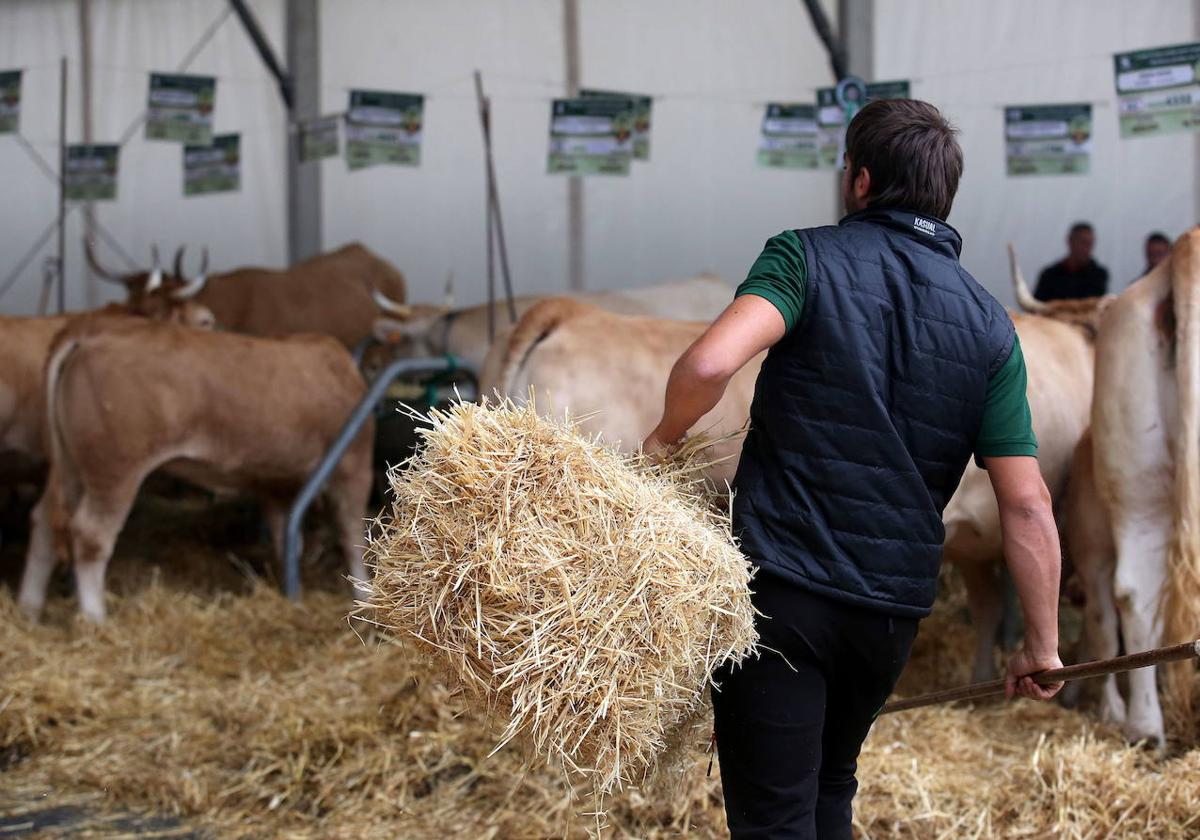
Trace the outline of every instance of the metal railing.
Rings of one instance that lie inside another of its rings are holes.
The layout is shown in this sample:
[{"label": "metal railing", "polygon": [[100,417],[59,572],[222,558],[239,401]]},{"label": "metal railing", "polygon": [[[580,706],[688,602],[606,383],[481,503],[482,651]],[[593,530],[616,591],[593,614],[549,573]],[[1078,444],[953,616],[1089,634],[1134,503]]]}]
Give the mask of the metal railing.
[{"label": "metal railing", "polygon": [[300,559],[303,547],[302,523],[305,513],[319,494],[339,461],[394,380],[403,375],[425,375],[449,372],[454,369],[453,359],[444,358],[401,358],[391,361],[370,384],[364,396],[346,421],[339,434],[292,503],[285,525],[283,550],[284,574],[284,590],[287,597],[294,600],[299,598],[301,590],[300,575]]}]

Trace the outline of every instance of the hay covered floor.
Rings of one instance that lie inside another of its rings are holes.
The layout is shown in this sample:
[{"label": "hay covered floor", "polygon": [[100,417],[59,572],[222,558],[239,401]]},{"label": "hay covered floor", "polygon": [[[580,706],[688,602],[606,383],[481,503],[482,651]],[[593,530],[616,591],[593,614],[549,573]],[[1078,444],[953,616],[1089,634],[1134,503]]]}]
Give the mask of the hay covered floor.
[{"label": "hay covered floor", "polygon": [[[537,766],[525,774],[511,750],[487,758],[494,742],[483,722],[462,714],[456,698],[396,648],[362,644],[343,620],[350,603],[338,584],[338,570],[325,562],[307,571],[310,592],[301,604],[291,604],[248,574],[266,552],[251,543],[233,553],[163,536],[212,532],[197,510],[169,529],[162,506],[138,513],[156,540],[142,545],[125,539],[115,560],[111,620],[99,630],[73,622],[74,602],[54,598],[44,624],[33,628],[18,617],[10,588],[0,586],[0,790],[124,813],[174,817],[212,837],[521,837],[586,836],[594,827],[587,798],[573,801],[553,770]],[[1200,750],[1162,761],[1130,747],[1084,714],[1020,701],[978,708],[921,710],[881,719],[866,746],[856,813],[860,837],[975,837],[1200,838]],[[625,791],[611,800],[606,837],[722,836],[719,782],[705,777],[706,758],[698,755],[678,791]],[[952,594],[925,625],[904,688],[927,690],[964,680],[970,642],[959,595]],[[12,581],[11,545],[4,550],[4,579]]]}]

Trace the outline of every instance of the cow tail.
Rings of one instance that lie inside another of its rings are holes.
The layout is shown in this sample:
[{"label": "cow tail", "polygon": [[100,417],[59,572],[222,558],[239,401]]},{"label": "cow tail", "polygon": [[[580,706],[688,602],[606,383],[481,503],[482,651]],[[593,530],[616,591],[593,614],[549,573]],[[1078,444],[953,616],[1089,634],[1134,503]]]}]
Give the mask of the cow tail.
[{"label": "cow tail", "polygon": [[[1179,415],[1174,443],[1174,484],[1173,527],[1169,545],[1167,578],[1164,605],[1164,635],[1171,642],[1200,638],[1200,227],[1178,240],[1170,258],[1171,283],[1176,324],[1175,347]],[[1171,669],[1167,682],[1168,693],[1190,721],[1192,675],[1195,669],[1190,662]]]},{"label": "cow tail", "polygon": [[506,339],[493,346],[485,359],[480,380],[480,393],[485,396],[490,396],[494,393],[504,396],[521,397],[527,396],[512,393],[515,380],[535,348],[563,323],[578,312],[581,304],[565,298],[550,298],[536,304],[525,313]]},{"label": "cow tail", "polygon": [[60,383],[63,370],[69,358],[81,343],[79,337],[69,336],[59,340],[53,348],[46,367],[45,386],[47,435],[52,465],[51,480],[57,475],[56,487],[52,488],[64,510],[73,510],[78,500],[79,492],[74,479],[75,473],[70,454],[65,442],[60,417]]}]

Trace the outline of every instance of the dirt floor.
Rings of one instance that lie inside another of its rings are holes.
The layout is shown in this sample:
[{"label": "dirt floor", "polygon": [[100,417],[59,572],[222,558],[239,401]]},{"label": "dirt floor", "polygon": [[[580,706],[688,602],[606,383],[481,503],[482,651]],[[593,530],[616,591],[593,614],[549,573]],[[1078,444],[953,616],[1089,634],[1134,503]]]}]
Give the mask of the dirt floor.
[{"label": "dirt floor", "polygon": [[[170,488],[139,503],[110,570],[110,622],[101,629],[77,623],[67,575],[55,581],[47,616],[37,627],[20,618],[12,601],[23,549],[19,521],[0,519],[5,541],[0,550],[0,837],[495,837],[585,836],[598,830],[610,837],[717,837],[723,833],[719,783],[699,749],[678,775],[652,790],[626,790],[606,803],[608,816],[599,827],[588,795],[574,795],[549,767],[525,766],[512,748],[490,757],[494,731],[403,649],[360,639],[344,619],[351,602],[324,528],[310,529],[303,602],[292,604],[277,595],[275,565],[252,506]],[[856,814],[857,835],[864,838],[991,837],[1200,837],[1200,754],[1176,743],[1164,758],[1130,747],[1087,712],[1022,702],[921,710],[880,719],[865,748]],[[951,576],[935,615],[925,622],[900,694],[946,687],[967,681],[970,639],[961,592]]]}]

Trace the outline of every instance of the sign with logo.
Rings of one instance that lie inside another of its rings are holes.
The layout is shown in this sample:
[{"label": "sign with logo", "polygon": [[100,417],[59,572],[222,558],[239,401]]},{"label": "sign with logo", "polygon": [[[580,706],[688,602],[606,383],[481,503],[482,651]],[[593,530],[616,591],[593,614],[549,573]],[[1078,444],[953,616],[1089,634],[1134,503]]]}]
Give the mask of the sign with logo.
[{"label": "sign with logo", "polygon": [[818,155],[816,109],[813,104],[785,103],[768,103],[763,120],[757,158],[759,165],[774,168],[818,169]]},{"label": "sign with logo", "polygon": [[300,122],[298,126],[299,157],[302,162],[312,161],[337,156],[339,148],[339,130],[341,118],[338,114]]},{"label": "sign with logo", "polygon": [[215,136],[211,145],[184,145],[184,196],[191,196],[219,192],[239,191],[240,187],[240,134],[227,134]]},{"label": "sign with logo", "polygon": [[[839,88],[831,87],[817,89],[816,112],[818,131],[819,163],[822,169],[837,169],[841,168],[846,121],[846,103],[851,102],[858,93],[857,85],[843,85],[839,99]],[[866,83],[865,88],[866,100],[862,104],[878,99],[911,98],[911,85],[909,80]]]},{"label": "sign with logo", "polygon": [[381,164],[415,166],[420,164],[421,143],[423,130],[423,95],[417,94],[364,90],[351,90],[350,103],[345,119],[346,136],[345,153],[349,169],[356,170]]},{"label": "sign with logo", "polygon": [[592,89],[580,89],[580,98],[595,98],[625,100],[631,103],[630,106],[633,110],[633,159],[645,161],[650,159],[650,138],[653,97],[643,95]]},{"label": "sign with logo", "polygon": [[116,198],[119,154],[119,146],[115,144],[67,145],[64,179],[64,193],[67,200],[112,200]]},{"label": "sign with logo", "polygon": [[929,236],[935,236],[937,231],[936,224],[934,221],[919,216],[914,218],[914,228],[920,232]]},{"label": "sign with logo", "polygon": [[1092,143],[1092,108],[1090,103],[1073,104],[1009,106],[1005,108],[1005,133],[1007,168],[1007,175],[1084,174],[1088,173]]},{"label": "sign with logo", "polygon": [[145,135],[147,140],[166,140],[206,146],[213,142],[212,132],[216,81],[215,77],[174,74],[151,73],[150,77]]},{"label": "sign with logo", "polygon": [[548,174],[601,175],[628,175],[634,149],[635,110],[632,100],[624,100],[582,97],[573,99],[556,99],[552,101],[549,135]]},{"label": "sign with logo", "polygon": [[0,72],[0,134],[7,133],[14,133],[19,130],[22,70]]},{"label": "sign with logo", "polygon": [[1114,58],[1115,82],[1118,99],[1120,134],[1124,138],[1185,131],[1200,131],[1200,42],[1117,54]]}]

